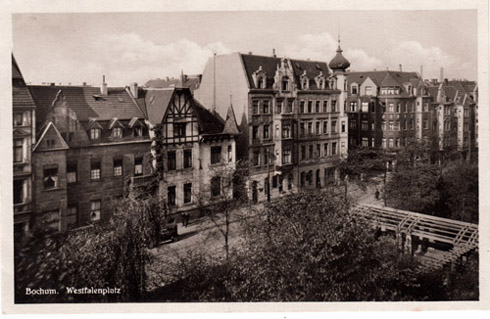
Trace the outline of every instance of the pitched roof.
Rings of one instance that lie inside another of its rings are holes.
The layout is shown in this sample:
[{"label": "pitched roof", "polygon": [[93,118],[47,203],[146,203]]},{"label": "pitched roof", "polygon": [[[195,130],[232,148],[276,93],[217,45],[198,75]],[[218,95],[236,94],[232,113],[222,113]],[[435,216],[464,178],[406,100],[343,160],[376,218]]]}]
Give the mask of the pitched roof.
[{"label": "pitched roof", "polygon": [[390,87],[399,86],[400,86],[400,82],[399,84],[389,72],[387,72],[384,77],[382,81],[380,82],[380,86]]},{"label": "pitched roof", "polygon": [[237,124],[236,119],[233,108],[231,105],[228,109],[226,117],[225,125],[224,126],[223,133],[232,134],[232,135],[239,134],[240,132]]},{"label": "pitched roof", "polygon": [[[240,54],[245,70],[247,78],[251,88],[255,88],[255,84],[253,80],[253,74],[261,67],[266,74],[266,88],[272,88],[274,81],[274,77],[278,66],[281,62],[281,58],[268,56],[263,56],[247,54]],[[298,83],[301,75],[306,71],[306,75],[310,80],[310,89],[316,89],[316,82],[313,80],[322,72],[324,76],[329,76],[329,70],[326,62],[290,59],[296,83]]]},{"label": "pitched roof", "polygon": [[112,118],[125,119],[130,119],[134,117],[140,118],[144,118],[144,114],[137,104],[132,99],[125,88],[108,88],[108,95],[101,95],[100,89],[96,87],[62,86],[29,86],[31,92],[37,106],[43,109],[45,114],[50,109],[59,92],[67,103],[70,108],[75,112],[79,121],[87,121],[92,118],[96,118],[99,120],[111,120]]},{"label": "pitched roof", "polygon": [[146,91],[144,100],[149,122],[155,125],[162,121],[167,109],[174,92],[176,88],[170,88],[168,89],[148,89],[144,91]]},{"label": "pitched roof", "polygon": [[422,80],[416,72],[409,72],[393,71],[385,70],[383,71],[377,71],[355,72],[349,72],[347,78],[348,83],[353,83],[362,84],[368,77],[378,86],[396,86],[401,87],[404,92],[405,90],[403,83],[411,83],[413,87],[418,85]]},{"label": "pitched roof", "polygon": [[[43,151],[64,150],[69,149],[69,147],[54,124],[50,122],[46,125],[45,125],[41,135],[33,149],[33,151]],[[54,146],[49,146],[45,145],[44,139],[49,137],[54,138]]]},{"label": "pitched roof", "polygon": [[213,113],[204,107],[200,102],[193,98],[194,104],[194,109],[198,118],[203,134],[215,134],[220,133],[223,131],[225,124],[222,119],[213,114]]},{"label": "pitched roof", "polygon": [[34,108],[35,106],[34,102],[30,93],[26,86],[23,78],[19,68],[13,55],[12,56],[12,90],[13,106],[14,108],[23,107]]}]

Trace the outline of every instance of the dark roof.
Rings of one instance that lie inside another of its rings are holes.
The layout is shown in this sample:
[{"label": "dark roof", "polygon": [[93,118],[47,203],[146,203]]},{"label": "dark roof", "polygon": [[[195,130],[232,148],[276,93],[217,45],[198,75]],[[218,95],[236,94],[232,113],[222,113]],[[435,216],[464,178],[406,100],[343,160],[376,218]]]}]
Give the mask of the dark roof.
[{"label": "dark roof", "polygon": [[34,102],[30,93],[26,85],[19,68],[17,64],[13,55],[12,56],[12,90],[13,106],[14,108],[23,107],[34,108],[35,106]]},{"label": "dark roof", "polygon": [[350,66],[350,62],[342,55],[342,50],[340,47],[340,41],[339,44],[335,57],[329,62],[329,67],[333,70],[342,70],[342,71],[346,69]]},{"label": "dark roof", "polygon": [[201,126],[202,132],[204,134],[217,134],[222,132],[225,126],[223,120],[204,107],[200,102],[194,99],[194,108],[197,113],[198,120]]},{"label": "dark roof", "polygon": [[144,118],[144,114],[128,93],[125,88],[108,88],[108,95],[101,95],[100,89],[96,87],[62,86],[29,86],[31,92],[37,106],[47,112],[51,107],[53,102],[59,93],[62,94],[68,105],[76,114],[79,121],[86,121],[93,117],[99,120],[109,120],[115,117],[119,119]]},{"label": "dark roof", "polygon": [[405,90],[403,83],[411,83],[415,88],[422,80],[416,72],[411,72],[391,71],[385,70],[383,71],[377,71],[355,72],[349,72],[347,78],[348,84],[353,83],[362,84],[368,77],[378,86],[397,86],[401,87],[404,92]]},{"label": "dark roof", "polygon": [[231,105],[228,109],[226,117],[225,125],[224,126],[223,133],[234,135],[239,134],[240,132],[237,124],[236,119],[233,108]]},{"label": "dark roof", "polygon": [[169,89],[149,89],[144,91],[146,91],[144,100],[149,122],[155,125],[162,121],[171,99],[175,90],[173,87]]},{"label": "dark roof", "polygon": [[[255,88],[255,84],[252,75],[261,67],[266,74],[266,88],[272,88],[274,81],[274,77],[278,66],[281,62],[281,58],[269,56],[263,56],[247,54],[240,54],[245,70],[247,78],[251,88]],[[306,71],[306,75],[310,80],[310,89],[316,89],[316,85],[314,78],[322,72],[324,76],[329,76],[329,70],[326,62],[300,60],[292,59],[290,61],[292,65],[294,77],[296,82],[299,83],[300,76]]]}]

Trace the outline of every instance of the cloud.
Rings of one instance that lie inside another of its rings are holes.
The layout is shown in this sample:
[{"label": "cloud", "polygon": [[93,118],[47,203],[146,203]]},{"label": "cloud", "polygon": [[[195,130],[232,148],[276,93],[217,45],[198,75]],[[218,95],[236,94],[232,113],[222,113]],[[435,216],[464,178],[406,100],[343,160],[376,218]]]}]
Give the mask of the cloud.
[{"label": "cloud", "polygon": [[418,72],[423,65],[424,70],[424,78],[439,78],[440,68],[444,67],[444,76],[450,78],[458,76],[471,78],[473,74],[476,74],[476,65],[463,60],[459,57],[453,55],[444,51],[440,48],[436,46],[431,46],[425,47],[420,43],[416,41],[403,41],[397,45],[387,53],[386,59],[389,66],[395,68],[398,64],[402,64],[404,70]]}]

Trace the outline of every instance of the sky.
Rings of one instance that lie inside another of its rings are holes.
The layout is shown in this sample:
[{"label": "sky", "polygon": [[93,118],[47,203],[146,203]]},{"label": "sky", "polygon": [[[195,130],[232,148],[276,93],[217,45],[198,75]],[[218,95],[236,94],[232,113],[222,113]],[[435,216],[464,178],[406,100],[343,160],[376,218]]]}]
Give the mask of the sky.
[{"label": "sky", "polygon": [[299,59],[308,59],[328,62],[334,57],[339,33],[344,56],[351,62],[351,71],[398,70],[401,63],[404,71],[419,72],[422,65],[424,78],[439,78],[440,68],[444,67],[444,77],[477,80],[477,10],[420,11],[261,11],[114,13],[44,13],[12,15],[13,52],[26,81],[36,85],[45,82],[79,85],[83,82],[99,87],[104,74],[109,86],[125,86],[134,81],[141,85],[154,78],[178,77],[182,71],[187,74],[202,74],[206,62],[214,53],[221,54],[237,52],[271,55],[274,48],[278,56]]}]

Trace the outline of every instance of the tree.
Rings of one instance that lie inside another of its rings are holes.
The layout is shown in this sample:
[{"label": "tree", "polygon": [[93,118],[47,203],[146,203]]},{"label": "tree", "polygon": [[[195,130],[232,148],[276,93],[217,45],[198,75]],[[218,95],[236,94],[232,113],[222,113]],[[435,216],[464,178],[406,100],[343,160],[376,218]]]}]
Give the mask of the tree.
[{"label": "tree", "polygon": [[[109,223],[103,224],[97,224],[63,233],[55,232],[47,232],[42,229],[35,229],[31,235],[16,243],[14,255],[15,271],[16,302],[95,302],[139,301],[143,299],[146,291],[146,266],[151,259],[147,249],[152,241],[154,234],[151,225],[154,221],[151,210],[151,203],[125,199],[118,206]],[[67,289],[84,287],[106,288],[105,287],[119,288],[121,293],[109,294],[68,294]],[[52,295],[25,295],[26,288],[46,287],[47,282],[51,288],[57,289],[58,294]]]},{"label": "tree", "polygon": [[212,168],[210,176],[210,184],[203,187],[197,195],[198,209],[202,215],[207,216],[212,222],[215,227],[222,236],[224,241],[224,247],[226,259],[228,261],[230,250],[229,245],[230,227],[234,217],[239,217],[238,211],[247,201],[247,196],[244,184],[245,172],[245,167],[246,163],[237,163],[238,168],[234,165],[228,165]]}]

